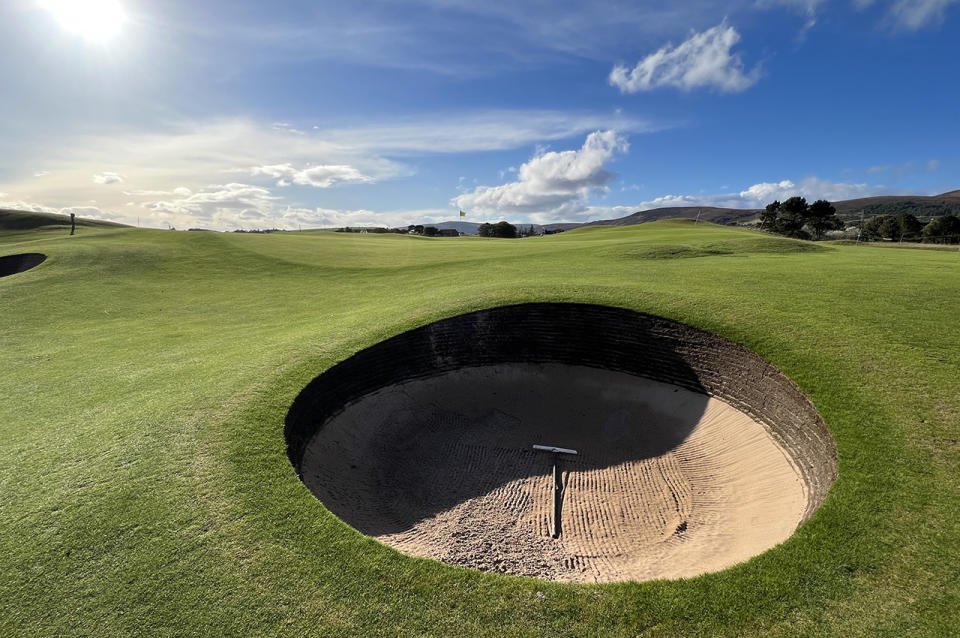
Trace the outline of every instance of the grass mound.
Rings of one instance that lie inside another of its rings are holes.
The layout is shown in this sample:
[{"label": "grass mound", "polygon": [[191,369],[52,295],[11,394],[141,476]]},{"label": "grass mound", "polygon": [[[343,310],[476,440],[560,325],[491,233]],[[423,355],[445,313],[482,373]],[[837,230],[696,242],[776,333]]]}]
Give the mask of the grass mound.
[{"label": "grass mound", "polygon": [[795,254],[827,251],[831,249],[819,243],[774,236],[757,236],[753,237],[727,240],[708,245],[706,248],[723,251],[727,251],[731,254],[741,253],[756,254],[762,253],[773,254]]},{"label": "grass mound", "polygon": [[[831,248],[814,242],[751,233],[747,236],[718,241],[687,244],[653,243],[636,245],[617,245],[603,249],[603,255],[628,259],[658,260],[663,259],[684,259],[719,256],[744,256],[754,254],[797,254],[826,251]],[[672,220],[671,224],[677,224],[682,220]]]}]

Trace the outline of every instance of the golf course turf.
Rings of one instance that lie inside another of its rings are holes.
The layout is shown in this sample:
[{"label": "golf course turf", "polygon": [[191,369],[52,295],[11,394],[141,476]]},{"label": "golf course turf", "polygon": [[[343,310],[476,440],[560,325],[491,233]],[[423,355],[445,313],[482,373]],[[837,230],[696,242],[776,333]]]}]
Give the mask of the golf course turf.
[{"label": "golf course turf", "polygon": [[[814,244],[702,223],[667,221],[629,227],[584,229],[544,238],[508,240],[308,232],[261,235],[83,228],[72,238],[61,228],[0,233],[0,255],[44,253],[45,263],[0,281],[0,593],[0,635],[285,635],[946,636],[956,631],[960,601],[960,329],[960,253]],[[786,374],[815,405],[836,441],[839,474],[822,505],[786,542],[742,564],[694,579],[610,584],[565,584],[472,571],[405,555],[356,531],[332,515],[299,480],[287,456],[283,423],[297,395],[317,376],[365,348],[435,321],[479,310],[532,302],[574,302],[629,309],[679,322],[741,344]]]}]

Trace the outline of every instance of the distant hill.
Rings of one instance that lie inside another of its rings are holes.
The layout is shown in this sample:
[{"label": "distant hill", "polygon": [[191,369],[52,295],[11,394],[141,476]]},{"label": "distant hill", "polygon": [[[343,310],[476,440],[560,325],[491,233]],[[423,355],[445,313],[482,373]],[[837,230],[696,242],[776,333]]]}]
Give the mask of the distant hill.
[{"label": "distant hill", "polygon": [[[0,231],[7,230],[28,230],[47,227],[70,226],[70,215],[4,209],[0,209]],[[77,217],[76,222],[77,227],[92,227],[113,228],[128,227],[127,225],[118,223]]]},{"label": "distant hill", "polygon": [[637,212],[621,218],[594,221],[581,225],[588,226],[600,225],[621,226],[638,224],[670,218],[686,218],[695,219],[699,216],[700,220],[720,224],[734,224],[743,223],[754,220],[762,212],[758,209],[739,209],[708,207],[666,207]]},{"label": "distant hill", "polygon": [[861,214],[866,218],[879,215],[908,213],[920,218],[928,218],[949,214],[960,215],[960,189],[934,196],[883,196],[863,198],[834,202],[840,217],[848,221],[859,218]]}]

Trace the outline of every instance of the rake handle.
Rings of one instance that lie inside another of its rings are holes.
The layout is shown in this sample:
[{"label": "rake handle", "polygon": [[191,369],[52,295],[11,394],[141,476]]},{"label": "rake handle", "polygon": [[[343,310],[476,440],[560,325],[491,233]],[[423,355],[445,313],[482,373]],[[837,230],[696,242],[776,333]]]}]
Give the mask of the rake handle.
[{"label": "rake handle", "polygon": [[559,468],[559,460],[557,454],[553,454],[553,482],[554,486],[553,499],[553,527],[552,538],[559,538],[561,531],[561,516],[562,494],[563,489],[562,480],[562,473]]}]

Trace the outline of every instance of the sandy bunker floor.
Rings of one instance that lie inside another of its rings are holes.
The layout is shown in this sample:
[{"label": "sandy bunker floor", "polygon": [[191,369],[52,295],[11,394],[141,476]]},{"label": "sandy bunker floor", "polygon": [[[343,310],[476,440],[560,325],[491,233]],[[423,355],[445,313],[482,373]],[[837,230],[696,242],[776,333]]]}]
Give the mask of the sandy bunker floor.
[{"label": "sandy bunker floor", "polygon": [[[727,568],[787,540],[803,518],[808,498],[806,486],[790,456],[774,441],[766,427],[715,398],[635,376],[588,367],[557,364],[512,364],[465,368],[384,388],[346,406],[320,429],[306,447],[301,468],[304,483],[335,514],[355,528],[405,553],[477,569],[565,581],[603,582],[688,577]],[[565,485],[560,539],[551,539],[552,455],[531,450],[533,443],[578,449],[579,457],[561,457]]]}]

